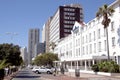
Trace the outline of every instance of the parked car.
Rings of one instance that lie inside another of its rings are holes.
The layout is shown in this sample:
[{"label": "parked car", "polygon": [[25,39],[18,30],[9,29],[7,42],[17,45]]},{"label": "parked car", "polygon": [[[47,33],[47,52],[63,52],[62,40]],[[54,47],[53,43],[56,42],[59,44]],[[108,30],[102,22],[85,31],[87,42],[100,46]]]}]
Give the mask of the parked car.
[{"label": "parked car", "polygon": [[35,67],[37,66],[33,67],[32,71],[36,73],[40,73],[39,72],[40,67]]},{"label": "parked car", "polygon": [[53,72],[53,70],[45,67],[35,67],[31,70],[34,72],[39,74],[42,73],[52,74]]}]

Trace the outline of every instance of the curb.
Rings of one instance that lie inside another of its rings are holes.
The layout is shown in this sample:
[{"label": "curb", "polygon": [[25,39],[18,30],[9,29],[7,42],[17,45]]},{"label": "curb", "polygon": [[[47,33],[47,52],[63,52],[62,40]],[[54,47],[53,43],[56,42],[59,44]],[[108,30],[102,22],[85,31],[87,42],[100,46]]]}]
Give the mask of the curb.
[{"label": "curb", "polygon": [[41,80],[52,80],[54,79],[43,78],[45,77],[40,77]]}]

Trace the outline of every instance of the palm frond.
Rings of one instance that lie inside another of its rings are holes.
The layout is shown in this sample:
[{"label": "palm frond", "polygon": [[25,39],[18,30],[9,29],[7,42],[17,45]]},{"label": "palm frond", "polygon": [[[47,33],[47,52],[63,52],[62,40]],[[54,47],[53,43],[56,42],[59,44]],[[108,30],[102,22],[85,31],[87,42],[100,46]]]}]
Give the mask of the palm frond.
[{"label": "palm frond", "polygon": [[96,17],[100,17],[102,12],[102,9],[101,6],[96,14]]},{"label": "palm frond", "polygon": [[108,5],[106,3],[105,6],[104,4],[102,8],[105,10],[107,10],[108,9]]},{"label": "palm frond", "polygon": [[115,11],[113,8],[108,8],[108,13],[110,17]]}]

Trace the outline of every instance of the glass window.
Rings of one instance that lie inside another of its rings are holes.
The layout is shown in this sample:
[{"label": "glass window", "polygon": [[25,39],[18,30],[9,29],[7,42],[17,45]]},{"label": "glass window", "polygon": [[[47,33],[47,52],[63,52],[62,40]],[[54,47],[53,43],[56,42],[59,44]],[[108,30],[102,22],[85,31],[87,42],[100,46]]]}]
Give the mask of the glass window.
[{"label": "glass window", "polygon": [[101,52],[101,42],[99,42],[99,48],[98,46],[99,50],[98,48],[99,52]]},{"label": "glass window", "polygon": [[107,48],[107,44],[105,39],[104,41],[104,49],[106,52]]},{"label": "glass window", "polygon": [[106,29],[104,29],[104,38],[106,35]]},{"label": "glass window", "polygon": [[120,3],[119,5],[119,13],[120,11]]},{"label": "glass window", "polygon": [[111,22],[111,31],[115,30],[114,29],[114,22]]},{"label": "glass window", "polygon": [[84,43],[84,36],[83,38],[83,45]]},{"label": "glass window", "polygon": [[88,45],[86,45],[86,54],[88,54]]},{"label": "glass window", "polygon": [[79,49],[79,57],[80,55],[80,47]]},{"label": "glass window", "polygon": [[92,52],[92,44],[90,44],[90,55]]},{"label": "glass window", "polygon": [[94,33],[94,41],[96,39],[95,34],[95,30]]},{"label": "glass window", "polygon": [[89,42],[91,42],[91,33],[89,33]]},{"label": "glass window", "polygon": [[86,44],[87,42],[87,34],[86,36]]},{"label": "glass window", "polygon": [[115,37],[112,37],[112,46],[115,46]]},{"label": "glass window", "polygon": [[100,29],[98,29],[98,39],[100,39]]},{"label": "glass window", "polygon": [[96,53],[96,43],[94,43],[94,53]]},{"label": "glass window", "polygon": [[83,48],[83,56],[84,54],[84,46]]}]

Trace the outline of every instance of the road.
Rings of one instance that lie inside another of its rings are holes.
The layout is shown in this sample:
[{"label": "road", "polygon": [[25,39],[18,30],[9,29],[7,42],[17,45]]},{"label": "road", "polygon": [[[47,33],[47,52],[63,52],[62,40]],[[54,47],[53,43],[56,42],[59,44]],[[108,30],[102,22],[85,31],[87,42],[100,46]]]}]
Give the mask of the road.
[{"label": "road", "polygon": [[[45,74],[47,73],[37,74],[32,72],[31,69],[23,69],[17,73],[16,76],[13,76],[15,77],[11,80],[76,80],[76,78],[69,77],[64,75],[61,75],[53,76],[53,74]],[[84,79],[79,79],[82,80]]]},{"label": "road", "polygon": [[37,74],[32,72],[31,69],[22,69],[22,70],[18,72],[14,78],[11,80],[120,80],[120,78],[111,77],[103,76],[88,74],[79,74],[82,76],[79,78],[69,76],[61,75],[60,74],[55,76],[54,76],[51,74],[41,73],[43,74]]},{"label": "road", "polygon": [[23,69],[16,74],[16,76],[11,80],[41,80],[40,77],[40,75],[34,73],[30,70],[26,68],[27,69]]}]

